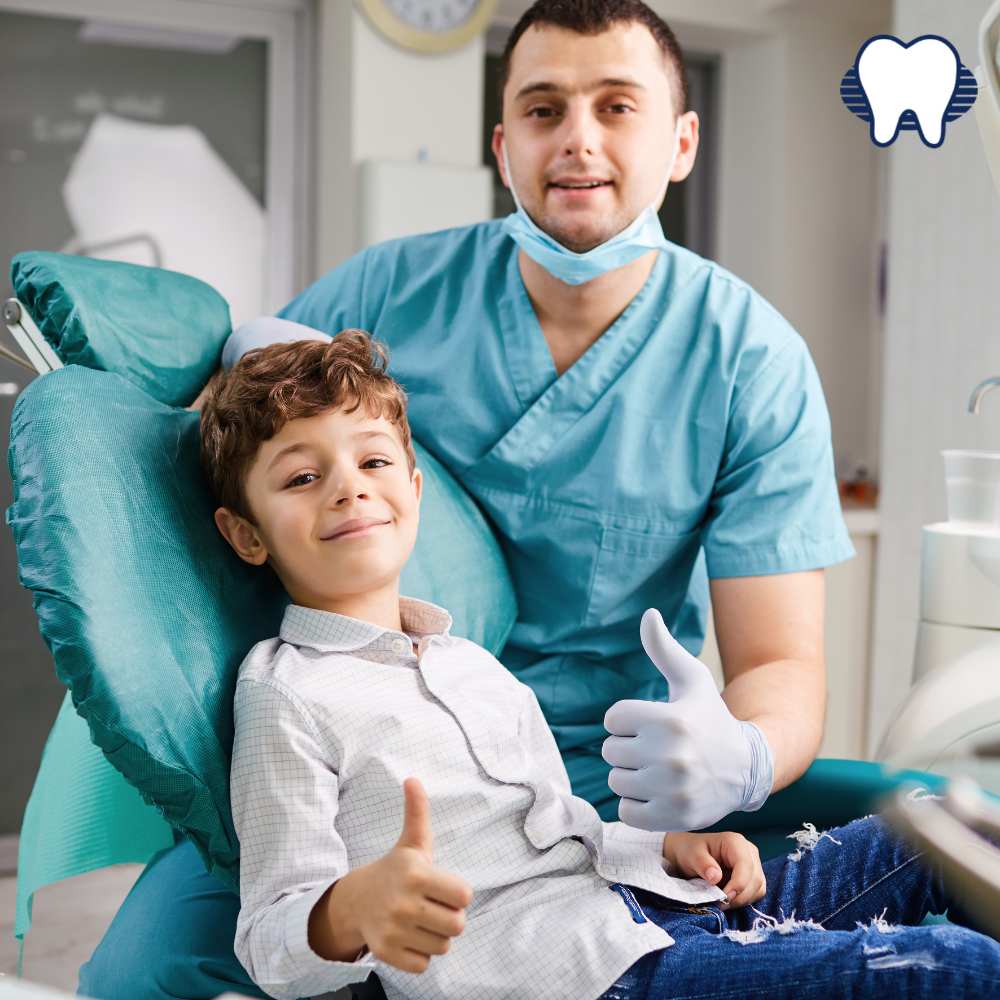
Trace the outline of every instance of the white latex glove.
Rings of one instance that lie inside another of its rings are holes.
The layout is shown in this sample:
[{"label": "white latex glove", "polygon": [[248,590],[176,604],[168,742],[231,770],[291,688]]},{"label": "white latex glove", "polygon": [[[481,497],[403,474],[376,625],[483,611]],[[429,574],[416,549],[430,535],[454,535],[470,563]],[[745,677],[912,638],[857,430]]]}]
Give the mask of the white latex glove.
[{"label": "white latex glove", "polygon": [[306,340],[321,340],[329,342],[332,338],[327,334],[301,324],[275,317],[260,317],[244,323],[230,334],[223,348],[221,361],[224,368],[229,371],[244,354],[251,350],[268,346],[275,343],[291,343]]},{"label": "white latex glove", "polygon": [[733,811],[756,811],[765,802],[773,782],[773,759],[767,740],[756,725],[735,719],[722,699],[708,667],[690,654],[670,635],[657,609],[648,609],[641,620],[640,635],[645,651],[670,684],[669,702],[622,700],[607,711],[603,725],[612,734],[603,745],[603,758],[614,767],[608,778],[610,788],[621,797],[618,816],[625,824],[646,830],[672,832],[699,830],[711,825]]}]

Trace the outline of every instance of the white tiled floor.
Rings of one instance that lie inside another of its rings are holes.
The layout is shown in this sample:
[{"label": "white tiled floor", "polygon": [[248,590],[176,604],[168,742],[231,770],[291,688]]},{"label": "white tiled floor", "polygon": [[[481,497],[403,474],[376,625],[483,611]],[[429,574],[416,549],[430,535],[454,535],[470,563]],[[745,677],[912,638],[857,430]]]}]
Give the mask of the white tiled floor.
[{"label": "white tiled floor", "polygon": [[[124,864],[77,876],[41,889],[35,894],[32,927],[25,936],[22,972],[24,979],[76,992],[78,982],[78,969],[90,956],[144,866],[137,864]],[[16,877],[0,877],[0,975],[16,976],[18,943],[13,935],[16,892]]]}]

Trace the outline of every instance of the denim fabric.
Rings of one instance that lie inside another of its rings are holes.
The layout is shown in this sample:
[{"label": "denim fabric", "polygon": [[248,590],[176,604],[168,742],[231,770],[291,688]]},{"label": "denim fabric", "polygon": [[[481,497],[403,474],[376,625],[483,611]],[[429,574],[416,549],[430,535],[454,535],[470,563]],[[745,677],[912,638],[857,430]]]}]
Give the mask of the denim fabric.
[{"label": "denim fabric", "polygon": [[1000,994],[1000,944],[968,927],[946,924],[915,926],[928,914],[949,913],[949,920],[969,924],[956,901],[947,896],[938,872],[922,866],[917,852],[889,834],[881,820],[873,817],[828,831],[813,846],[764,863],[768,893],[754,905],[725,912],[716,906],[684,907],[636,890],[644,914],[675,937],[675,946],[643,957],[607,992],[601,1000],[688,1000],[692,998],[798,1000],[933,998],[939,1000],[988,997]]},{"label": "denim fabric", "polygon": [[[948,913],[950,920],[970,924],[943,888],[938,874],[921,866],[914,852],[890,836],[879,819],[866,819],[832,830],[794,863],[783,856],[765,864],[769,892],[757,904],[725,913],[714,906],[684,908],[636,889],[645,916],[667,929],[677,943],[636,963],[602,1000],[754,1000],[817,1000],[932,997],[936,1000],[1000,995],[1000,945],[963,926],[894,927],[918,922],[928,913]],[[252,997],[267,997],[251,981],[232,950],[239,899],[207,873],[193,846],[186,839],[151,864],[123,903],[106,936],[80,974],[80,993],[103,1000],[209,1000],[229,990]]]}]

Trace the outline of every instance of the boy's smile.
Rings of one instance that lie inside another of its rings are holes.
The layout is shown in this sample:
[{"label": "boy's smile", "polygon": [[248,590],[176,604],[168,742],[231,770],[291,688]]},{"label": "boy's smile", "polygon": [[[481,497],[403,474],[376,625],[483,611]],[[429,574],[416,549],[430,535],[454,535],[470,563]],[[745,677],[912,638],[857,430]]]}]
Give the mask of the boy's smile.
[{"label": "boy's smile", "polygon": [[[247,476],[246,492],[256,523],[252,525],[221,507],[215,521],[241,557],[252,564],[270,562],[295,604],[372,620],[382,604],[397,611],[398,577],[416,539],[421,481],[419,469],[410,476],[406,454],[393,424],[384,417],[371,417],[361,407],[351,414],[340,408],[289,421],[260,447]],[[400,628],[390,611],[386,626]]]}]

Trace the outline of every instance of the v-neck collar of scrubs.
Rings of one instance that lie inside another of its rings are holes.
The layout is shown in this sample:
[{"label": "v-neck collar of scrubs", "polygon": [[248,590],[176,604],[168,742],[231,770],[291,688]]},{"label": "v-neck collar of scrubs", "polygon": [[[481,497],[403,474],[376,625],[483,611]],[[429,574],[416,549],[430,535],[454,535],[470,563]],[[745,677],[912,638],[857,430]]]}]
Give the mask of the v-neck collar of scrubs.
[{"label": "v-neck collar of scrubs", "polygon": [[539,461],[572,423],[585,414],[631,361],[656,326],[665,305],[664,287],[669,277],[669,254],[659,253],[647,282],[615,321],[562,376],[557,375],[552,355],[521,277],[516,246],[509,257],[506,272],[499,270],[495,294],[507,361],[514,387],[523,409],[522,416],[477,465],[493,460],[510,461],[525,469]]}]

